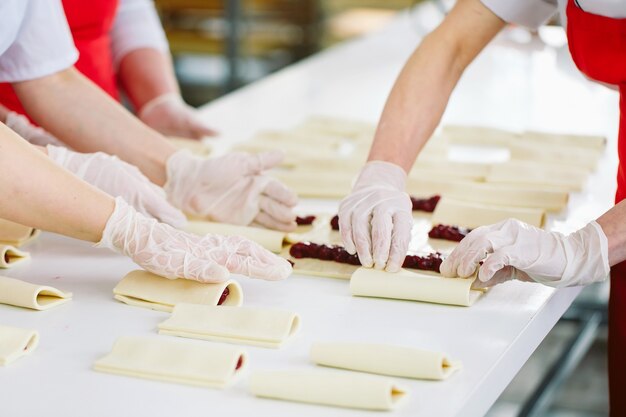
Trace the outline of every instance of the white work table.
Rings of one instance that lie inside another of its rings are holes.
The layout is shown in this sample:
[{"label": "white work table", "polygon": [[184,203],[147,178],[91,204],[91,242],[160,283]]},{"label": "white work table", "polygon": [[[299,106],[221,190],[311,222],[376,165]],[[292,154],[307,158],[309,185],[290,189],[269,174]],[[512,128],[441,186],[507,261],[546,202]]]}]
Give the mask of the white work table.
[{"label": "white work table", "polygon": [[[31,263],[2,274],[74,292],[74,301],[45,313],[0,305],[0,324],[40,330],[41,344],[32,356],[0,369],[0,415],[9,417],[34,416],[260,416],[358,416],[364,412],[254,398],[248,393],[245,378],[231,388],[221,391],[92,372],[92,362],[108,353],[116,338],[123,335],[156,335],[156,326],[168,314],[124,305],[112,299],[112,288],[134,265],[124,257],[68,239],[46,234],[25,248],[33,254]],[[355,340],[400,344],[442,351],[463,362],[465,369],[443,382],[398,380],[410,390],[410,399],[390,415],[418,417],[482,417],[580,291],[576,288],[556,291],[539,285],[512,282],[494,288],[470,309],[424,303],[350,297],[347,281],[294,275],[283,282],[265,282],[236,276],[244,289],[244,305],[282,308],[298,312],[302,318],[302,330],[292,344],[280,350],[246,347],[250,355],[249,370],[309,367],[308,350],[312,341]],[[508,33],[487,49],[469,69],[451,100],[444,122],[490,125],[498,127],[603,134],[611,139],[604,160],[583,192],[573,197],[567,214],[550,221],[555,228],[571,231],[610,207],[613,192],[616,156],[612,155],[617,131],[617,95],[587,81],[575,72],[564,48],[543,47],[537,38],[525,43],[515,43]],[[420,38],[419,21],[427,21],[433,11],[426,5],[416,17],[405,14],[380,33],[336,47],[227,96],[203,108],[202,116],[224,135],[222,141],[245,139],[258,129],[290,127],[314,113],[375,122],[397,73]],[[302,207],[311,210],[321,207],[333,210],[337,203],[302,201]]]}]

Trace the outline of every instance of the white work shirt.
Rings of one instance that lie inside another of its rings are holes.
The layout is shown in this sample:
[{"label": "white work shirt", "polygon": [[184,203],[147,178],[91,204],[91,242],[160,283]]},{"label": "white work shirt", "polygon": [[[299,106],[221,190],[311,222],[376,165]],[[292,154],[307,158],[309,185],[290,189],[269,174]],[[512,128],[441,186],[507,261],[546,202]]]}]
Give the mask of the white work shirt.
[{"label": "white work shirt", "polygon": [[78,57],[60,0],[0,0],[0,82],[14,82],[25,81],[49,75],[71,67],[76,61]]},{"label": "white work shirt", "polygon": [[[504,21],[517,24],[531,28],[536,28],[544,23],[558,11],[561,16],[561,20],[564,26],[566,25],[566,15],[565,11],[568,0],[481,0],[483,4]],[[578,0],[577,2],[583,11],[594,14],[619,19],[626,18],[626,0]]]}]

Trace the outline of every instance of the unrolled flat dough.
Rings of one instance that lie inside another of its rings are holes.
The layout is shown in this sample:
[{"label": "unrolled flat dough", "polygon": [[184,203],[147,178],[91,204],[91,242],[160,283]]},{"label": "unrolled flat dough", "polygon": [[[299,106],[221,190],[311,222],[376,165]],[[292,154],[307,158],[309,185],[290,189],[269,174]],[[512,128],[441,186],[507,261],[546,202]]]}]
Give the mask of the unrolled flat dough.
[{"label": "unrolled flat dough", "polygon": [[181,137],[169,137],[168,141],[178,149],[184,149],[188,150],[194,154],[200,156],[205,157],[209,155],[212,150],[210,145],[205,142],[201,140],[190,139]]},{"label": "unrolled flat dough", "polygon": [[450,360],[444,353],[418,349],[410,347],[365,343],[343,342],[329,342],[323,343],[317,342],[312,345],[310,355],[313,362],[320,365],[351,370],[392,376],[418,379],[439,380],[445,379],[457,370],[461,369],[461,362]]},{"label": "unrolled flat dough", "polygon": [[230,236],[240,236],[251,240],[259,244],[265,248],[275,253],[279,253],[282,249],[283,244],[286,234],[283,232],[255,227],[240,226],[222,223],[218,223],[203,221],[189,221],[185,229],[187,231],[198,235],[215,234]]},{"label": "unrolled flat dough", "polygon": [[357,172],[351,173],[301,171],[296,170],[292,172],[279,172],[281,171],[272,172],[271,175],[279,180],[288,187],[302,197],[335,198],[340,198],[345,196],[350,192],[352,181],[356,178]]},{"label": "unrolled flat dough", "polygon": [[254,396],[283,400],[350,408],[373,410],[390,410],[395,408],[407,394],[406,390],[387,378],[378,376],[349,372],[321,370],[289,370],[287,371],[254,371],[249,380],[249,389]]},{"label": "unrolled flat dough", "polygon": [[530,131],[526,131],[521,136],[521,140],[525,142],[534,142],[540,145],[548,144],[553,145],[586,147],[587,148],[604,149],[607,142],[606,137],[602,136],[594,135],[562,134],[544,132]]},{"label": "unrolled flat dough", "polygon": [[573,191],[580,191],[588,177],[588,173],[575,167],[558,166],[534,163],[514,162],[495,164],[486,178],[486,182],[512,184],[545,185],[551,186],[557,189],[561,189],[566,192]]},{"label": "unrolled flat dough", "polygon": [[474,278],[446,278],[436,273],[416,272],[403,269],[396,273],[390,273],[369,268],[359,268],[353,274],[350,281],[351,294],[355,296],[361,296],[419,301],[462,306],[471,306],[480,296],[483,292],[471,289]]},{"label": "unrolled flat dough", "polygon": [[527,143],[517,142],[510,145],[509,148],[511,155],[511,160],[522,160],[555,164],[577,166],[584,167],[591,171],[595,169],[600,158],[601,154],[600,150],[589,148],[554,146],[546,145],[538,146],[532,143]]},{"label": "unrolled flat dough", "polygon": [[170,280],[142,270],[136,270],[127,274],[116,286],[113,291],[115,299],[130,305],[147,308],[160,311],[171,312],[177,303],[191,303],[209,305],[216,305],[225,289],[229,288],[229,295],[221,306],[238,306],[242,304],[243,294],[240,285],[235,281],[229,280],[221,283],[211,284],[184,279]]},{"label": "unrolled flat dough", "polygon": [[567,191],[552,189],[544,189],[535,185],[486,183],[463,181],[452,181],[423,178],[419,179],[409,178],[407,182],[407,189],[410,194],[417,197],[429,197],[436,194],[459,200],[492,205],[537,208],[553,211],[561,211],[568,203],[569,195]]},{"label": "unrolled flat dough", "polygon": [[37,347],[39,340],[39,335],[37,331],[18,328],[0,325],[0,366],[6,365],[20,358],[33,352]]},{"label": "unrolled flat dough", "polygon": [[28,283],[20,280],[0,276],[0,303],[5,304],[39,310],[46,310],[52,308],[70,301],[72,297],[72,293],[68,292],[64,292],[53,287]]},{"label": "unrolled flat dough", "polygon": [[30,254],[26,252],[20,250],[12,246],[0,244],[0,269],[6,269],[11,268],[17,265],[30,259]]},{"label": "unrolled flat dough", "polygon": [[[186,341],[149,337],[119,337],[115,343],[110,353],[95,362],[94,367],[96,371],[148,379],[214,388],[224,388],[232,384],[241,373],[247,360],[246,352],[239,348],[233,347],[191,343]],[[237,369],[238,362],[242,365]]]},{"label": "unrolled flat dough", "polygon": [[315,115],[310,117],[295,127],[292,131],[299,132],[317,132],[325,134],[341,136],[355,140],[366,140],[371,141],[376,129],[376,125],[371,123],[357,120],[348,119],[325,116]]},{"label": "unrolled flat dough", "polygon": [[441,136],[451,144],[464,145],[492,146],[507,147],[513,141],[519,138],[518,133],[508,131],[496,128],[476,126],[448,125],[442,127]]},{"label": "unrolled flat dough", "polygon": [[278,348],[288,341],[298,332],[300,325],[300,318],[296,313],[258,308],[214,306],[181,303],[176,305],[170,318],[159,324],[159,333],[168,335],[232,343],[246,344],[263,347]]},{"label": "unrolled flat dough", "polygon": [[538,209],[498,206],[491,206],[459,201],[447,198],[442,198],[437,205],[431,220],[433,225],[440,224],[475,228],[480,226],[493,224],[509,218],[514,218],[537,227],[544,227],[546,214],[544,210]]},{"label": "unrolled flat dough", "polygon": [[0,243],[19,247],[35,239],[40,234],[39,230],[3,219],[0,219]]}]

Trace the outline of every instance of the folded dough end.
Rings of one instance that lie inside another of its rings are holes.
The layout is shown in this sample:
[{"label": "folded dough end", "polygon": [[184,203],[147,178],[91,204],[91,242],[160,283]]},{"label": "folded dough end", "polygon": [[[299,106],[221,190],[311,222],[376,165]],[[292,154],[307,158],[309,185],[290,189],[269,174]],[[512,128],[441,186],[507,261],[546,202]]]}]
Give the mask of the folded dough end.
[{"label": "folded dough end", "polygon": [[22,357],[30,354],[37,348],[39,341],[39,335],[37,331],[10,327],[6,326],[0,326],[0,367],[9,364]]},{"label": "folded dough end", "polygon": [[241,306],[243,302],[243,292],[241,287],[238,282],[234,281],[228,281],[227,285],[222,293],[223,294],[228,290],[227,294],[224,301],[218,305],[229,306]]},{"label": "folded dough end", "polygon": [[40,291],[35,294],[35,298],[33,301],[34,308],[37,310],[44,310],[66,303],[72,299],[73,294],[69,292],[64,292],[52,287],[42,287]]},{"label": "folded dough end", "polygon": [[12,246],[6,245],[0,245],[0,268],[10,268],[20,263],[30,259],[30,253],[22,251]]}]

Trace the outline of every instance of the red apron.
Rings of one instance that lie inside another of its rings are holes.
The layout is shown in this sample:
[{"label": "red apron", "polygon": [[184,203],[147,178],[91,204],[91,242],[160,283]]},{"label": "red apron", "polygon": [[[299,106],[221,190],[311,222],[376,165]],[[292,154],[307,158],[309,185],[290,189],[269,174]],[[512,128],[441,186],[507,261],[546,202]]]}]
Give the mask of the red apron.
[{"label": "red apron", "polygon": [[[620,94],[620,123],[618,143],[618,153],[620,162],[618,166],[616,204],[626,198],[626,19],[614,19],[585,12],[575,4],[575,0],[569,0],[567,7],[568,22],[567,29],[569,48],[574,61],[579,69],[591,79],[619,86]],[[611,268],[611,289],[609,305],[609,388],[611,416],[626,417],[626,261]]]},{"label": "red apron", "polygon": [[[79,52],[79,58],[75,67],[115,99],[119,99],[110,45],[110,33],[118,5],[119,0],[91,0],[87,2],[83,0],[63,0],[64,9],[72,34],[75,44]],[[10,84],[0,82],[0,103],[12,110],[25,115],[25,111],[14,92]]]}]

